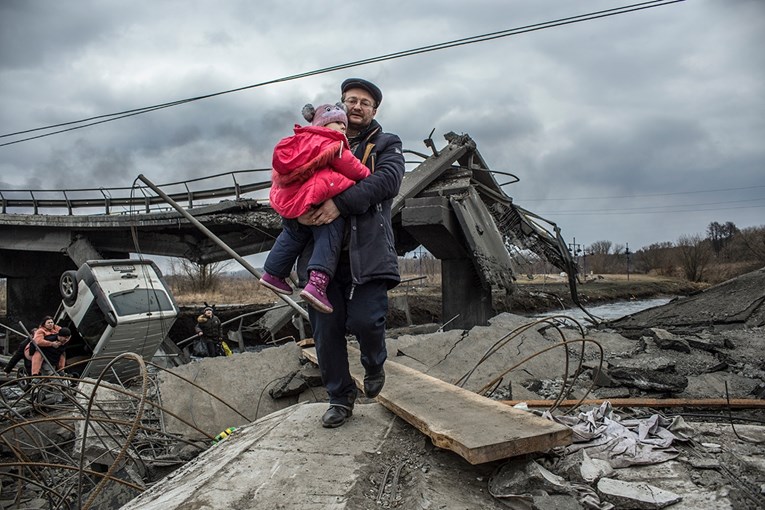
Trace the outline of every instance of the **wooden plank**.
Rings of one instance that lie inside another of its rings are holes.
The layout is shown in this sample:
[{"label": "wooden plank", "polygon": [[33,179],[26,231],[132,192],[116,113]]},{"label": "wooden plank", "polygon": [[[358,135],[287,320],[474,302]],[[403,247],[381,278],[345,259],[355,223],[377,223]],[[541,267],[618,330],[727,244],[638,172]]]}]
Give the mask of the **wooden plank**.
[{"label": "wooden plank", "polygon": [[[431,438],[434,445],[453,451],[472,464],[479,464],[567,445],[571,443],[571,431],[567,427],[479,395],[395,362],[388,359],[385,365],[386,383],[383,390],[376,399],[387,408]],[[360,362],[360,351],[349,346],[349,362],[352,375],[358,387],[363,388],[364,370]],[[302,350],[309,360],[317,362],[315,348]]]}]

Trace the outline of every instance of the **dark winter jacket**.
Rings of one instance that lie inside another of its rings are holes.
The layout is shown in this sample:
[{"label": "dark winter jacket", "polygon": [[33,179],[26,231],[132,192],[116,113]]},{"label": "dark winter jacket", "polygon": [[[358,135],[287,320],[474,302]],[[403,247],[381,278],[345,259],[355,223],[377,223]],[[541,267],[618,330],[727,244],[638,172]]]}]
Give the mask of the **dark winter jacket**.
[{"label": "dark winter jacket", "polygon": [[352,147],[357,140],[358,144],[354,149],[354,154],[372,171],[371,175],[333,198],[334,202],[342,215],[347,219],[346,227],[349,231],[349,256],[354,285],[358,285],[377,279],[387,280],[389,289],[395,286],[400,282],[391,218],[392,201],[398,193],[404,176],[405,166],[401,140],[397,135],[383,132],[379,123],[373,120],[369,127],[351,141]]},{"label": "dark winter jacket", "polygon": [[202,332],[203,336],[210,340],[217,341],[222,338],[221,320],[215,315],[208,319],[205,314],[200,314],[197,319],[197,323],[194,328],[198,332]]}]

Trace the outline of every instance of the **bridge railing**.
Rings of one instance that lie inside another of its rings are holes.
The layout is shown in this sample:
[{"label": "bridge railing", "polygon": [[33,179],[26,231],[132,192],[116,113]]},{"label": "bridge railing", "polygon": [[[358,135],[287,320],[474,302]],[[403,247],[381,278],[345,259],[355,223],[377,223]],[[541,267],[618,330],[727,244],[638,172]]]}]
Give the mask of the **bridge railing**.
[{"label": "bridge railing", "polygon": [[[64,210],[69,215],[73,215],[75,210],[101,208],[104,214],[113,214],[116,208],[122,208],[131,212],[149,212],[167,208],[165,201],[144,185],[136,185],[131,187],[91,188],[83,188],[60,190],[0,190],[0,201],[2,214],[16,213],[21,214],[41,214],[42,209],[51,213]],[[270,188],[270,169],[250,169],[222,173],[183,181],[167,183],[158,185],[175,201],[190,208],[213,200],[217,201],[230,197],[238,200],[249,194],[256,194]]]}]

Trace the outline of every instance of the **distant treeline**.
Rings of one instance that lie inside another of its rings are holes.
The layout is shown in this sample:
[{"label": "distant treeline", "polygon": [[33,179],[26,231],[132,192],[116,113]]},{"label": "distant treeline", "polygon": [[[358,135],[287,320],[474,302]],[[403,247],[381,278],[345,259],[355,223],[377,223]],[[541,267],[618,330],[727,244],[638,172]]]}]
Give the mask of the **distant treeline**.
[{"label": "distant treeline", "polygon": [[[586,274],[622,274],[630,272],[684,278],[693,282],[717,283],[765,266],[765,225],[740,229],[732,222],[721,223],[713,222],[707,227],[706,236],[698,234],[681,236],[676,242],[665,242],[655,243],[633,252],[625,245],[616,244],[606,240],[598,241],[586,246],[577,246],[572,254],[577,261],[580,272]],[[513,256],[526,273],[550,272],[545,270],[550,265],[532,255],[518,253]]]}]

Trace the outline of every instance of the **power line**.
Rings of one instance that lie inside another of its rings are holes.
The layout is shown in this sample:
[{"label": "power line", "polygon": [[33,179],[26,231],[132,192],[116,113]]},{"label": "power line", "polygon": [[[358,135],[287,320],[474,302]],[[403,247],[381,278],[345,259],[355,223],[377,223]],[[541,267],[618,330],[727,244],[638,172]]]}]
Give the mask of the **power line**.
[{"label": "power line", "polygon": [[336,65],[232,89],[145,107],[107,114],[0,135],[3,138],[67,126],[74,126],[68,128],[0,144],[1,147],[75,130],[188,103],[232,93],[331,72],[435,51],[502,38],[545,29],[633,12],[681,2],[686,0],[653,0],[610,9],[504,30],[435,44]]},{"label": "power line", "polygon": [[[676,204],[652,206],[636,207],[616,209],[620,211],[646,211],[654,209],[662,209],[680,207],[696,207],[718,205],[723,205],[739,203],[748,203],[765,201],[765,197],[760,197],[762,198],[736,200],[717,202],[705,203]],[[576,209],[578,210],[566,211],[558,211],[563,213],[574,212],[607,212],[612,209],[598,210]]]},{"label": "power line", "polygon": [[523,198],[523,202],[560,201],[591,200],[612,199],[638,198],[657,197],[692,194],[707,193],[712,193],[732,191],[748,190],[758,188],[765,188],[765,185],[755,185],[753,186],[726,188],[722,188],[705,190],[689,191],[674,192],[651,194],[633,195],[611,196],[581,197],[567,197],[545,198]]},{"label": "power line", "polygon": [[765,208],[765,205],[752,205],[728,207],[699,208],[689,209],[683,209],[681,208],[693,206],[676,205],[678,206],[666,206],[669,207],[675,207],[680,208],[674,210],[670,209],[664,210],[641,211],[629,210],[602,210],[598,211],[594,210],[588,211],[550,211],[536,213],[542,216],[547,216],[552,217],[556,215],[565,214],[568,216],[592,216],[596,215],[601,216],[626,215],[659,214],[667,215],[668,214],[705,212],[744,209]]}]

